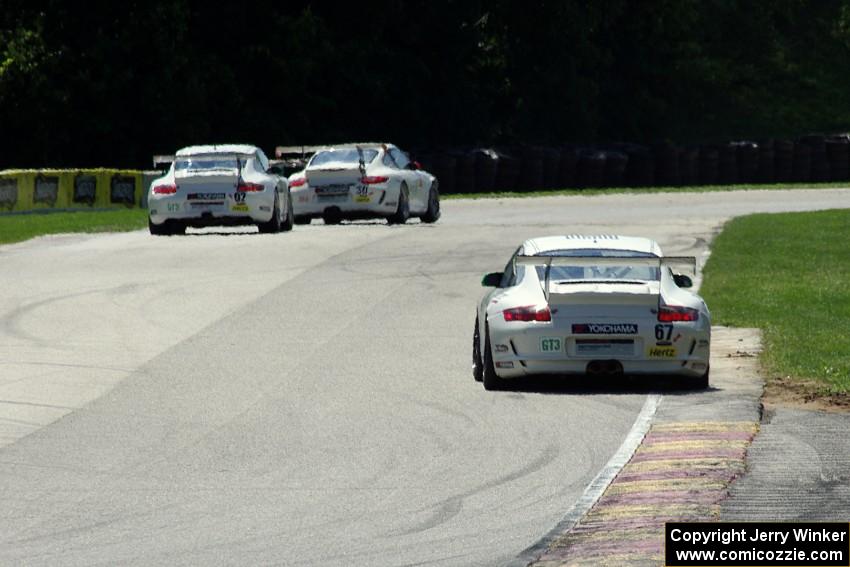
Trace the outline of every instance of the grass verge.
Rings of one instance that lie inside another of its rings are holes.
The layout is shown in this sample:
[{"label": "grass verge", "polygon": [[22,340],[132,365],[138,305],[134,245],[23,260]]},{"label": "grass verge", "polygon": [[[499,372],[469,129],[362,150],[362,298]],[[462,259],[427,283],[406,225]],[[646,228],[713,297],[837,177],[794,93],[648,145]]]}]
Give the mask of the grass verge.
[{"label": "grass verge", "polygon": [[41,235],[65,233],[86,233],[128,231],[140,229],[147,226],[147,210],[141,209],[124,209],[111,211],[96,211],[40,213],[0,216],[0,244],[5,244],[23,241]]},{"label": "grass verge", "polygon": [[521,198],[551,196],[589,196],[607,194],[679,193],[684,192],[723,192],[747,190],[767,190],[818,189],[845,188],[850,187],[850,182],[829,182],[827,183],[808,183],[750,184],[692,186],[680,187],[654,187],[626,188],[620,187],[602,188],[569,189],[516,192],[462,193],[441,194],[441,199],[483,199],[506,198]]},{"label": "grass verge", "polygon": [[769,385],[785,384],[803,397],[831,396],[840,405],[850,404],[850,251],[850,209],[806,213],[760,214],[734,219],[727,224],[712,246],[712,253],[705,268],[701,293],[708,303],[715,324],[762,328],[764,336],[763,364],[769,374]]}]

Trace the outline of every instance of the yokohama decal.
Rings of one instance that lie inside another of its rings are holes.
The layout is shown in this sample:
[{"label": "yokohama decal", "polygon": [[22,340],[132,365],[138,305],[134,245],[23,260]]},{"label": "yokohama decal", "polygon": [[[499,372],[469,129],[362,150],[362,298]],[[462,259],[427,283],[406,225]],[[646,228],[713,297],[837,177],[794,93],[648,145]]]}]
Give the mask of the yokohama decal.
[{"label": "yokohama decal", "polygon": [[627,334],[638,334],[638,325],[626,323],[608,324],[601,324],[591,323],[589,324],[572,324],[572,334],[604,334],[608,335]]}]

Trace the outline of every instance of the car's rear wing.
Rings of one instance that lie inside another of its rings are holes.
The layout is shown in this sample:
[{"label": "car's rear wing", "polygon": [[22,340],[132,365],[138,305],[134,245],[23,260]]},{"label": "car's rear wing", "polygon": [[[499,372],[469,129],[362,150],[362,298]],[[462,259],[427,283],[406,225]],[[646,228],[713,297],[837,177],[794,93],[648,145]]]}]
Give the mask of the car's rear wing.
[{"label": "car's rear wing", "polygon": [[551,266],[597,267],[620,266],[643,266],[660,268],[665,267],[686,267],[694,274],[696,274],[696,258],[691,256],[640,257],[630,256],[535,256],[517,255],[516,260],[517,265],[540,266],[545,266],[544,291],[548,302]]}]

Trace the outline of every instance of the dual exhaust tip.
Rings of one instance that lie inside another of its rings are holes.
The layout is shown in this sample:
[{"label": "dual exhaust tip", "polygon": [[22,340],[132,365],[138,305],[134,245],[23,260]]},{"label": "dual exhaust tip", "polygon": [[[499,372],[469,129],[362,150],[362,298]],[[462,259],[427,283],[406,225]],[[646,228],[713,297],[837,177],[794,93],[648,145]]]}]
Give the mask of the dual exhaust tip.
[{"label": "dual exhaust tip", "polygon": [[623,366],[618,360],[593,360],[587,364],[586,371],[586,375],[599,375],[610,376],[623,375]]}]

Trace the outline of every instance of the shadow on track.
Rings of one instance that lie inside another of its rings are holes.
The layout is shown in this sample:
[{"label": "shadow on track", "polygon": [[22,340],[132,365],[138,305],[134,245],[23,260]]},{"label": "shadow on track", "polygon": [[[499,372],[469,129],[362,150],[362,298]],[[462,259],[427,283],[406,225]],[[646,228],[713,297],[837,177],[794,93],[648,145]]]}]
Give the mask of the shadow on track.
[{"label": "shadow on track", "polygon": [[568,376],[541,376],[512,379],[503,387],[505,392],[532,393],[552,395],[647,394],[654,394],[678,396],[695,395],[722,390],[711,385],[705,389],[691,389],[678,377],[658,376],[597,376],[572,375]]}]

